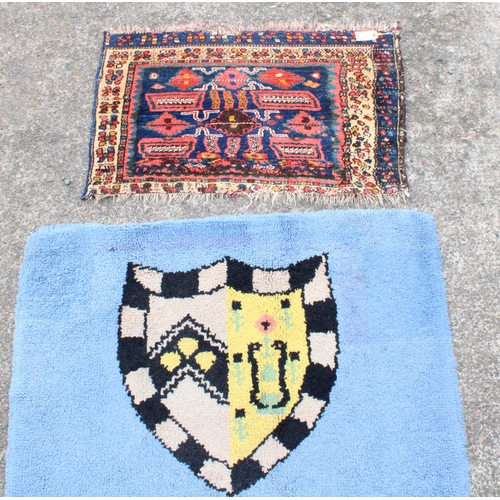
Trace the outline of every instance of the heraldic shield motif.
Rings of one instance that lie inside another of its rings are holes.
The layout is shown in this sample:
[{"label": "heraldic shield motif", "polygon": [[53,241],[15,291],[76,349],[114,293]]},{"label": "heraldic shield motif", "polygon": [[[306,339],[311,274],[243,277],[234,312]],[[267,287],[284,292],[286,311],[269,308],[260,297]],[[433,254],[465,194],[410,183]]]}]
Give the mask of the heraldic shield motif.
[{"label": "heraldic shield motif", "polygon": [[120,315],[118,358],[124,382],[134,407],[144,424],[173,455],[213,488],[234,495],[250,487],[290,454],[313,430],[324,409],[336,377],[337,331],[337,313],[329,279],[326,255],[318,255],[281,269],[261,269],[227,257],[209,266],[184,272],[166,272],[129,262]]}]

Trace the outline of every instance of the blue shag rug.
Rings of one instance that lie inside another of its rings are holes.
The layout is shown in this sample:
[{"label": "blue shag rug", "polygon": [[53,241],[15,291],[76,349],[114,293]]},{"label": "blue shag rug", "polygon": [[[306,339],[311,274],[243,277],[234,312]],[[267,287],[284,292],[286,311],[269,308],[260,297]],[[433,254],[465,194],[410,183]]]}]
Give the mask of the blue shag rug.
[{"label": "blue shag rug", "polygon": [[286,214],[213,217],[208,219],[108,226],[97,224],[49,226],[38,230],[28,241],[19,284],[6,473],[7,496],[469,496],[469,478],[461,404],[451,340],[438,242],[432,216],[409,211],[353,210]]}]

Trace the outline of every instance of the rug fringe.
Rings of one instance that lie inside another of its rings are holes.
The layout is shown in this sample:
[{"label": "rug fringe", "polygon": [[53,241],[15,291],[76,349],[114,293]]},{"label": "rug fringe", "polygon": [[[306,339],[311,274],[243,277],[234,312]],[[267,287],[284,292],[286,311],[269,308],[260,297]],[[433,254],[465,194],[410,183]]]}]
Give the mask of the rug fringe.
[{"label": "rug fringe", "polygon": [[391,24],[372,21],[372,22],[360,24],[353,22],[342,23],[338,25],[327,23],[292,21],[270,21],[268,22],[250,26],[243,24],[197,24],[185,23],[167,27],[156,28],[135,25],[131,26],[120,26],[114,29],[107,30],[107,33],[112,35],[123,34],[137,34],[150,33],[173,32],[204,31],[216,35],[229,35],[245,31],[353,31],[376,31],[380,33],[399,33],[402,29],[398,20]]},{"label": "rug fringe", "polygon": [[173,203],[184,203],[199,207],[201,202],[220,203],[226,200],[235,200],[239,198],[248,197],[249,204],[246,209],[250,208],[255,202],[262,203],[271,203],[272,208],[276,203],[283,203],[290,206],[297,206],[299,202],[311,202],[317,207],[341,207],[345,206],[358,207],[382,207],[388,204],[395,206],[401,203],[405,203],[410,196],[409,191],[405,189],[397,193],[381,195],[370,195],[340,194],[327,196],[317,193],[293,193],[283,192],[275,193],[265,192],[261,193],[257,192],[249,194],[244,192],[236,193],[232,195],[212,193],[133,193],[121,195],[103,194],[96,194],[92,198],[96,204],[107,198],[112,198],[114,202],[122,203],[130,199],[135,201],[140,200],[145,204],[152,203],[156,204],[169,205]]}]

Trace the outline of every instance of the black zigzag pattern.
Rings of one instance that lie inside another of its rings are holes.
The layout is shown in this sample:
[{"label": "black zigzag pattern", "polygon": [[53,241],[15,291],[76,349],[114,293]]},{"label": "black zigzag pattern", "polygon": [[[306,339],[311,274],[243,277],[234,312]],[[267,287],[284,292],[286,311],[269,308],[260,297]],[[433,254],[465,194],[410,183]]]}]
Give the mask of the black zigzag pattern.
[{"label": "black zigzag pattern", "polygon": [[189,338],[194,340],[198,343],[198,348],[196,352],[210,352],[214,355],[215,359],[209,369],[205,370],[203,374],[204,380],[208,382],[214,388],[227,400],[228,394],[228,368],[227,355],[219,348],[210,342],[192,326],[196,323],[187,322],[186,318],[181,321],[180,330],[161,347],[154,356],[148,357],[148,361],[150,368],[150,374],[157,389],[159,390],[167,385],[171,380],[175,378],[180,371],[191,366],[195,370],[199,369],[194,356],[195,353],[183,359],[174,371],[167,371],[161,364],[161,357],[165,352],[174,351],[176,346],[181,339]]}]

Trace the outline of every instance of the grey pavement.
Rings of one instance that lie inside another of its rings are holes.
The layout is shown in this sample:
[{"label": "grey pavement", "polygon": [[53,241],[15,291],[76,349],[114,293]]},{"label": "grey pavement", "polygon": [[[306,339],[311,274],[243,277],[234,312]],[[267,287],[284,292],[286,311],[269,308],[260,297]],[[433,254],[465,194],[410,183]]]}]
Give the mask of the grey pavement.
[{"label": "grey pavement", "polygon": [[500,298],[499,206],[500,188],[500,108],[498,104],[498,79],[500,75],[500,4],[487,3],[148,3],[0,3],[0,270],[0,492],[3,488],[4,459],[7,443],[8,405],[17,282],[26,240],[36,228],[48,224],[94,222],[117,223],[200,217],[219,214],[266,213],[277,211],[319,210],[326,204],[255,201],[249,209],[247,199],[160,204],[129,199],[119,204],[108,199],[98,204],[80,201],[86,177],[95,74],[99,61],[103,30],[134,26],[164,29],[184,23],[195,25],[224,23],[252,28],[270,22],[326,23],[332,26],[385,24],[399,21],[403,27],[401,43],[406,75],[407,131],[406,163],[412,197],[406,204],[399,203],[398,207],[427,212],[435,217],[440,240],[453,339],[464,410],[473,496],[500,496],[500,417],[499,336]]}]

